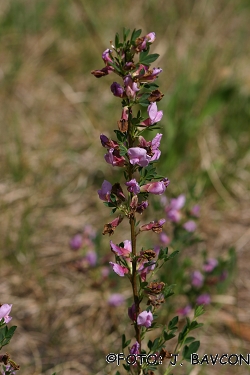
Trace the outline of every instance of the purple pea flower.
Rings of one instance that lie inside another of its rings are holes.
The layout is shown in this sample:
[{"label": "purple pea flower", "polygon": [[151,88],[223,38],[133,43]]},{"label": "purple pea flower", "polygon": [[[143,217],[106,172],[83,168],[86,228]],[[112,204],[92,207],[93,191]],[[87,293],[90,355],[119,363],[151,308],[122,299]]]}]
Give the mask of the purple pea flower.
[{"label": "purple pea flower", "polygon": [[148,201],[143,201],[137,205],[136,211],[137,213],[142,214],[145,209],[147,208],[149,204]]},{"label": "purple pea flower", "polygon": [[141,187],[140,191],[142,192],[146,192],[151,193],[156,195],[160,195],[164,193],[166,189],[166,187],[163,182],[159,181],[157,182],[152,182],[142,186]]},{"label": "purple pea flower", "polygon": [[86,253],[85,258],[85,259],[91,267],[94,267],[96,265],[97,261],[97,255],[95,251],[94,250],[90,250]]},{"label": "purple pea flower", "polygon": [[154,263],[150,265],[145,267],[144,264],[149,262],[147,260],[143,260],[140,264],[138,268],[138,272],[142,280],[142,281],[146,281],[146,277],[149,273],[155,269],[155,265],[156,265],[154,261]]},{"label": "purple pea flower", "polygon": [[181,218],[181,214],[180,209],[184,206],[185,202],[186,199],[184,195],[179,195],[178,197],[170,200],[170,204],[165,208],[165,211],[169,220],[170,220],[173,222],[179,222]]},{"label": "purple pea flower", "polygon": [[154,194],[159,195],[163,194],[165,191],[167,186],[169,185],[170,181],[166,178],[163,180],[155,182],[151,182],[145,185],[141,186],[140,191],[142,192],[146,192]]},{"label": "purple pea flower", "polygon": [[97,78],[100,78],[109,74],[113,72],[114,70],[115,69],[111,66],[105,66],[104,68],[97,70],[92,70],[91,73],[92,74]]},{"label": "purple pea flower", "polygon": [[196,223],[192,220],[191,220],[187,221],[187,222],[183,224],[183,228],[188,232],[193,232],[195,231],[197,227]]},{"label": "purple pea flower", "polygon": [[124,275],[128,273],[129,272],[127,268],[116,263],[110,262],[109,262],[112,266],[113,267],[113,271],[119,275],[119,276],[124,277]]},{"label": "purple pea flower", "polygon": [[110,295],[108,299],[108,304],[113,307],[117,307],[123,304],[125,299],[123,295],[119,293],[115,293],[111,295]]},{"label": "purple pea flower", "polygon": [[109,62],[113,63],[111,62],[113,61],[112,58],[110,56],[110,55],[112,52],[112,50],[108,49],[107,49],[103,52],[102,57],[102,58],[105,64],[108,65]]},{"label": "purple pea flower", "polygon": [[116,245],[111,241],[110,240],[110,245],[112,250],[115,254],[119,256],[126,257],[130,256],[131,251],[132,253],[131,241],[127,240],[126,240],[122,243],[124,243],[124,247],[120,247]]},{"label": "purple pea flower", "polygon": [[117,142],[113,140],[108,138],[108,137],[103,134],[101,134],[100,137],[101,142],[102,146],[108,149],[119,149],[119,146]]},{"label": "purple pea flower", "polygon": [[153,320],[153,316],[151,311],[147,311],[145,310],[138,315],[137,320],[137,324],[141,326],[146,326],[144,327],[149,328],[151,325]]},{"label": "purple pea flower", "polygon": [[203,266],[203,270],[208,273],[213,271],[214,269],[218,264],[218,260],[214,258],[209,258],[209,260],[208,258]]},{"label": "purple pea flower", "polygon": [[158,75],[162,72],[162,69],[161,68],[157,68],[149,69],[149,67],[142,64],[140,64],[139,68],[133,74],[133,78],[140,82],[153,82],[157,79]]},{"label": "purple pea flower", "polygon": [[142,231],[147,231],[151,230],[156,233],[161,233],[163,225],[166,221],[165,219],[161,219],[158,221],[153,221],[147,224],[141,226],[139,230]]},{"label": "purple pea flower", "polygon": [[191,311],[192,309],[191,305],[188,305],[183,308],[177,310],[177,313],[183,316],[187,316]]},{"label": "purple pea flower", "polygon": [[160,233],[159,237],[162,244],[167,245],[172,241],[170,239],[165,232],[161,232],[163,233]]},{"label": "purple pea flower", "polygon": [[203,293],[205,294],[201,294],[196,300],[196,303],[199,305],[204,305],[202,304],[206,305],[210,304],[211,300],[211,298],[209,294],[207,293]]},{"label": "purple pea flower", "polygon": [[195,217],[199,217],[200,215],[200,207],[197,203],[196,205],[194,205],[190,212],[191,215]]},{"label": "purple pea flower", "polygon": [[0,308],[0,320],[4,319],[4,323],[6,324],[10,322],[12,318],[12,317],[9,316],[10,310],[11,312],[12,304],[3,304]]},{"label": "purple pea flower", "polygon": [[113,82],[110,88],[111,88],[111,92],[112,92],[114,96],[122,98],[124,97],[124,90],[122,86],[118,83],[117,82]]},{"label": "purple pea flower", "polygon": [[159,159],[161,154],[161,151],[159,150],[160,142],[163,134],[159,133],[152,139],[154,140],[148,142],[143,138],[145,137],[139,136],[139,146],[142,148],[146,149],[148,155],[152,157],[151,158],[150,161],[154,161]]},{"label": "purple pea flower", "polygon": [[136,94],[139,90],[137,83],[133,81],[131,75],[127,75],[124,79],[125,92],[128,98],[134,100],[136,96]]},{"label": "purple pea flower", "polygon": [[113,166],[123,167],[124,165],[125,159],[124,157],[120,155],[119,150],[111,148],[108,151],[108,152],[104,157],[107,163],[112,165]]},{"label": "purple pea flower", "polygon": [[82,246],[83,242],[83,238],[81,234],[77,234],[71,239],[69,244],[71,249],[74,250],[79,250]]},{"label": "purple pea flower", "polygon": [[16,373],[15,369],[9,364],[6,366],[4,366],[4,370],[2,372],[1,370],[1,375],[8,375],[6,374],[11,375],[15,375]]},{"label": "purple pea flower", "polygon": [[200,271],[196,270],[198,271],[194,271],[191,276],[191,284],[195,287],[200,288],[203,284],[204,280],[204,276],[202,275]]},{"label": "purple pea flower", "polygon": [[149,105],[147,110],[148,112],[149,118],[148,118],[143,122],[141,122],[141,125],[148,126],[152,125],[160,121],[162,121],[161,120],[163,116],[163,111],[158,111],[157,106],[158,105],[154,102]]},{"label": "purple pea flower", "polygon": [[152,32],[143,37],[137,38],[135,42],[136,46],[135,50],[137,53],[142,51],[146,49],[149,42],[151,45],[154,41],[156,37],[154,32]]},{"label": "purple pea flower", "polygon": [[138,147],[133,147],[128,149],[128,154],[130,161],[130,162],[132,165],[137,164],[142,167],[146,167],[148,165],[151,158],[147,154],[146,150],[142,148]]},{"label": "purple pea flower", "polygon": [[106,180],[103,181],[101,189],[98,190],[98,194],[100,199],[107,202],[110,202],[110,196],[112,188],[112,184]]},{"label": "purple pea flower", "polygon": [[125,183],[125,185],[128,186],[127,190],[132,193],[137,194],[140,192],[140,187],[138,183],[137,184],[136,179],[133,179]]},{"label": "purple pea flower", "polygon": [[139,350],[140,346],[138,342],[136,340],[136,343],[131,347],[130,352],[131,355],[135,355],[139,354]]}]

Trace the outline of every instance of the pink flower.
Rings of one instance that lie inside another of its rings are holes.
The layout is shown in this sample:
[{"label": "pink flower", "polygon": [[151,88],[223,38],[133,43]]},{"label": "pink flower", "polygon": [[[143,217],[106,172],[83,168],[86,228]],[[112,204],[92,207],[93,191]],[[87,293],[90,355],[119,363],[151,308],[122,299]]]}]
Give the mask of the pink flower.
[{"label": "pink flower", "polygon": [[127,75],[124,79],[125,92],[128,98],[134,100],[136,96],[136,94],[139,90],[137,83],[133,81],[131,75]]},{"label": "pink flower", "polygon": [[114,68],[110,66],[105,66],[104,68],[97,70],[92,70],[91,73],[92,74],[97,78],[100,78],[109,74],[114,71]]},{"label": "pink flower", "polygon": [[140,313],[137,318],[137,324],[141,326],[146,326],[144,327],[149,328],[151,325],[153,320],[153,316],[151,311],[144,311]]},{"label": "pink flower", "polygon": [[10,322],[12,318],[12,317],[9,316],[10,310],[11,312],[12,304],[3,304],[0,308],[0,320],[4,319],[4,323],[6,323],[6,324]]},{"label": "pink flower", "polygon": [[137,205],[136,212],[142,214],[143,211],[147,208],[149,204],[148,201],[143,201]]},{"label": "pink flower", "polygon": [[113,307],[117,307],[123,304],[125,300],[123,295],[118,293],[115,293],[111,295],[110,296],[108,299],[108,304]]},{"label": "pink flower", "polygon": [[133,147],[128,149],[128,154],[130,161],[130,162],[132,165],[137,164],[142,167],[146,167],[148,165],[151,158],[147,154],[146,150],[142,148],[138,147]]},{"label": "pink flower", "polygon": [[208,258],[203,266],[203,270],[206,272],[212,272],[214,269],[218,264],[218,260],[214,258],[210,258],[209,260]]},{"label": "pink flower", "polygon": [[153,139],[153,140],[148,142],[143,138],[145,137],[139,136],[139,146],[146,149],[148,155],[151,156],[150,162],[151,161],[157,160],[160,158],[161,152],[159,149],[160,143],[162,136],[161,132],[160,134],[159,132]]},{"label": "pink flower", "polygon": [[200,271],[196,270],[198,271],[194,271],[191,276],[192,280],[191,278],[191,284],[196,287],[199,288],[203,285],[204,280],[204,276],[202,275]]},{"label": "pink flower", "polygon": [[108,149],[119,149],[119,146],[117,142],[113,140],[108,138],[108,137],[103,134],[101,134],[100,137],[101,142],[102,146]]},{"label": "pink flower", "polygon": [[162,72],[162,69],[160,68],[153,68],[152,70],[147,66],[140,64],[139,69],[133,73],[133,78],[140,82],[153,82],[157,79],[158,75]]},{"label": "pink flower", "polygon": [[191,220],[187,221],[187,222],[183,224],[183,228],[187,231],[189,232],[193,232],[195,231],[197,227],[196,223],[192,220]]},{"label": "pink flower", "polygon": [[161,120],[163,116],[163,111],[159,111],[157,110],[157,106],[156,102],[154,102],[149,105],[147,110],[149,115],[149,118],[145,120],[145,121],[141,123],[141,125],[148,126],[152,125],[160,121],[162,121]]},{"label": "pink flower", "polygon": [[136,180],[137,179],[133,179],[125,183],[125,185],[128,186],[127,190],[132,193],[137,194],[140,192],[140,187]]},{"label": "pink flower", "polygon": [[118,275],[122,277],[129,272],[127,268],[116,263],[110,262],[109,262],[112,266],[113,267],[113,271],[118,274]]},{"label": "pink flower", "polygon": [[113,252],[115,252],[118,256],[127,257],[129,256],[132,251],[131,242],[132,241],[126,240],[122,243],[124,243],[124,247],[120,247],[116,245],[111,241],[110,240],[110,245]]},{"label": "pink flower", "polygon": [[131,347],[130,352],[131,355],[135,355],[139,354],[139,350],[140,346],[138,342],[136,340],[136,343]]},{"label": "pink flower", "polygon": [[186,200],[184,195],[180,195],[175,199],[171,199],[170,202],[169,206],[166,207],[165,210],[169,219],[170,220],[174,222],[179,222],[181,218],[181,214],[180,210],[184,205]]},{"label": "pink flower", "polygon": [[108,152],[104,157],[107,163],[113,165],[111,166],[116,166],[123,167],[124,165],[125,159],[124,157],[120,155],[119,150],[111,148],[110,148]]},{"label": "pink flower", "polygon": [[85,257],[84,257],[88,264],[92,267],[94,267],[96,265],[97,261],[97,255],[95,251],[94,250],[90,250],[86,253]]},{"label": "pink flower", "polygon": [[198,217],[200,216],[200,206],[197,204],[196,206],[195,204],[191,210],[190,214],[193,216]]},{"label": "pink flower", "polygon": [[187,316],[191,311],[192,309],[191,305],[188,305],[183,308],[177,310],[177,313],[183,316]]},{"label": "pink flower", "polygon": [[207,293],[203,293],[205,294],[201,294],[196,300],[196,303],[199,305],[204,305],[202,304],[206,305],[210,304],[211,300],[211,298],[209,294]]},{"label": "pink flower", "polygon": [[112,54],[112,50],[108,49],[107,49],[103,52],[102,57],[102,58],[105,64],[108,65],[109,61],[110,62],[112,63],[113,61],[111,57],[110,56],[111,52]]},{"label": "pink flower", "polygon": [[98,191],[99,198],[104,201],[110,202],[110,196],[112,188],[112,184],[106,180],[104,180],[103,184],[102,182],[102,187]]},{"label": "pink flower", "polygon": [[70,248],[73,250],[78,250],[82,247],[83,243],[83,238],[81,234],[76,234],[70,241]]},{"label": "pink flower", "polygon": [[147,36],[137,38],[135,42],[136,46],[135,50],[136,50],[137,53],[142,51],[146,49],[147,49],[148,43],[152,44],[154,42],[155,38],[156,37],[154,32],[152,32],[146,35]]},{"label": "pink flower", "polygon": [[152,264],[148,266],[143,266],[148,263],[148,260],[143,260],[139,265],[138,269],[138,273],[139,273],[142,280],[142,281],[146,281],[146,277],[150,272],[154,270],[156,265],[155,262]]},{"label": "pink flower", "polygon": [[147,224],[143,225],[140,227],[140,231],[147,231],[151,230],[156,233],[161,233],[162,231],[163,224],[164,224],[166,220],[165,219],[161,219],[158,221],[153,221]]},{"label": "pink flower", "polygon": [[104,229],[102,233],[103,235],[107,234],[111,235],[115,232],[114,231],[118,225],[122,222],[123,218],[122,216],[119,216],[110,222],[104,225]]},{"label": "pink flower", "polygon": [[170,239],[165,232],[161,232],[163,233],[160,233],[159,237],[162,244],[167,245],[171,242]]},{"label": "pink flower", "polygon": [[163,181],[151,182],[145,185],[141,186],[140,191],[142,192],[146,192],[154,194],[159,195],[163,194],[165,192],[166,188],[169,184],[169,180],[167,178],[166,181]]}]

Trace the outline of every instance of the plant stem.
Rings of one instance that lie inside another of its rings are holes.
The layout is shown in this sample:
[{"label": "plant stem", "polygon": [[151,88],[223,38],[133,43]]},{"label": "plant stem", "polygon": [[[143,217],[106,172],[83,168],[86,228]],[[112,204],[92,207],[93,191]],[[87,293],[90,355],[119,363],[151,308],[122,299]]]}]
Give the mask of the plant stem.
[{"label": "plant stem", "polygon": [[[141,327],[137,325],[137,318],[140,312],[140,301],[138,293],[137,278],[137,260],[136,255],[137,257],[136,246],[136,237],[135,228],[136,220],[134,215],[135,214],[131,212],[129,219],[131,236],[132,256],[133,256],[132,263],[132,276],[131,281],[136,314],[136,320],[134,324],[136,341],[138,342],[139,346],[139,350],[141,353]],[[130,108],[130,112],[128,122],[128,148],[133,147],[133,141],[134,143],[132,124],[130,120],[130,115],[132,118],[132,112]],[[128,175],[130,181],[133,177],[133,167],[130,163],[128,166]],[[140,370],[141,366],[138,362],[138,374],[140,374]],[[130,193],[130,203],[134,194]]]}]

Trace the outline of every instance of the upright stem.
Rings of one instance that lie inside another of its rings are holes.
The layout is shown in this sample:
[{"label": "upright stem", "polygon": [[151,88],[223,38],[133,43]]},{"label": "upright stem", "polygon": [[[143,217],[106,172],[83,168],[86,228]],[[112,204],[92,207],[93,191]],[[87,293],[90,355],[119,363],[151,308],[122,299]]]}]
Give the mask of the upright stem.
[{"label": "upright stem", "polygon": [[[140,302],[138,293],[137,280],[137,262],[136,255],[137,257],[136,246],[136,238],[135,227],[136,221],[135,217],[132,212],[129,219],[131,235],[132,257],[133,255],[132,264],[132,276],[131,281],[136,314],[136,321],[134,324],[136,340],[139,345],[139,349],[141,352],[141,334],[140,336],[141,327],[137,323],[137,318],[140,312]],[[132,133],[132,124],[129,117],[133,114],[130,112],[128,121],[128,146],[129,148],[133,147],[133,143],[134,141]],[[128,167],[128,172],[129,180],[133,179],[133,167],[130,163]],[[132,199],[133,195],[134,194],[130,193],[130,202]],[[138,375],[140,372],[140,367],[138,363]]]}]

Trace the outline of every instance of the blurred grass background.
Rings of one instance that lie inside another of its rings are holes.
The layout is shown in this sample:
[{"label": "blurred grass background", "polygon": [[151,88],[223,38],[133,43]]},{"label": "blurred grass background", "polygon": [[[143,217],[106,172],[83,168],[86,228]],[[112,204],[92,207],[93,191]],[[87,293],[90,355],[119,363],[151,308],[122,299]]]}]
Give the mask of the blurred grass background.
[{"label": "blurred grass background", "polygon": [[[109,86],[116,78],[112,75],[98,80],[90,74],[90,70],[104,67],[101,55],[117,32],[121,32],[123,28],[142,28],[144,34],[155,30],[157,38],[151,50],[161,55],[156,65],[164,69],[158,80],[161,91],[166,94],[158,107],[164,111],[162,153],[159,170],[171,179],[168,194],[186,193],[198,200],[202,207],[201,230],[211,251],[221,252],[232,245],[236,247],[240,272],[234,286],[236,299],[232,307],[242,321],[246,321],[249,304],[248,260],[249,229],[250,133],[250,43],[250,0],[140,0],[136,2],[103,0],[94,1],[80,0],[11,0],[0,2],[0,135],[0,191],[1,303],[13,303],[13,324],[18,324],[18,333],[8,349],[22,366],[21,374],[52,374],[55,368],[58,374],[114,374],[114,367],[105,365],[105,355],[120,345],[119,337],[127,327],[120,324],[123,309],[110,310],[103,296],[91,287],[93,281],[89,275],[77,275],[66,267],[72,256],[68,248],[69,238],[87,224],[92,224],[100,231],[109,214],[98,199],[96,192],[104,178],[113,181],[116,171],[104,162],[98,135],[102,132],[111,136],[121,112],[119,101],[111,94]],[[213,347],[233,352],[246,349],[248,337],[237,337],[219,321],[217,325],[204,329],[203,347],[209,347],[212,339]],[[108,239],[104,238],[99,253],[109,252]],[[197,370],[191,374],[206,374],[207,370],[199,366]],[[233,369],[219,367],[219,371],[229,374]]]}]

